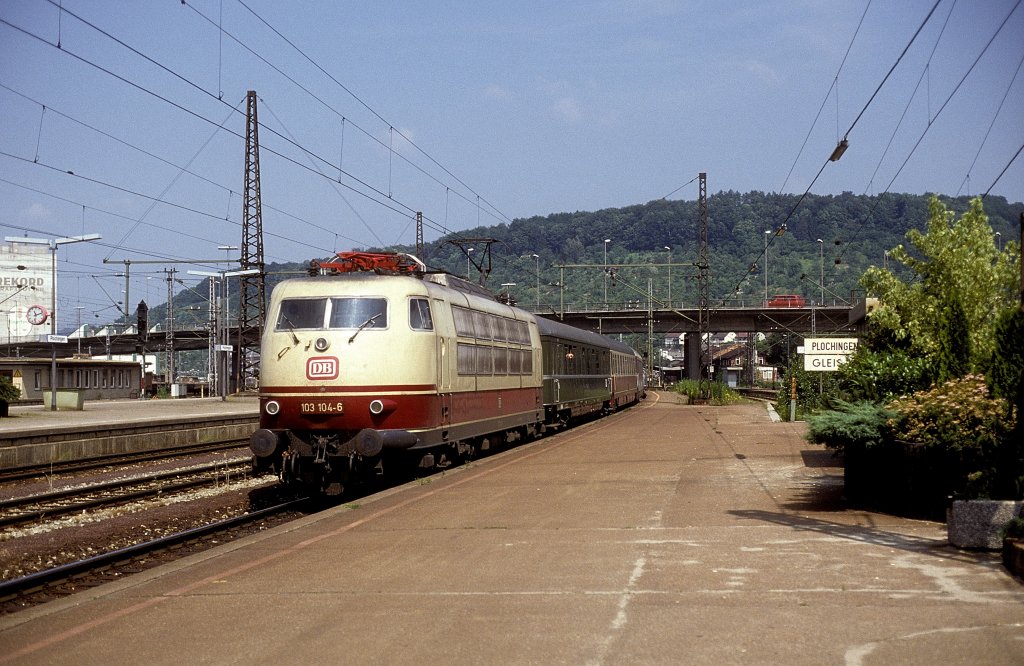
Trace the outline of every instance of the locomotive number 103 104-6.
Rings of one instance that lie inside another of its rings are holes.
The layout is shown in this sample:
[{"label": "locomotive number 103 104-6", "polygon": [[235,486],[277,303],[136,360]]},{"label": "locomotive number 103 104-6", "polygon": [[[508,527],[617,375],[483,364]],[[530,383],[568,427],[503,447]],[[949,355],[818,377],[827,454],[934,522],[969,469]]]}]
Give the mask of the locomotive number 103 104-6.
[{"label": "locomotive number 103 104-6", "polygon": [[339,414],[343,413],[343,404],[341,401],[333,402],[324,402],[300,402],[300,412],[304,414]]}]

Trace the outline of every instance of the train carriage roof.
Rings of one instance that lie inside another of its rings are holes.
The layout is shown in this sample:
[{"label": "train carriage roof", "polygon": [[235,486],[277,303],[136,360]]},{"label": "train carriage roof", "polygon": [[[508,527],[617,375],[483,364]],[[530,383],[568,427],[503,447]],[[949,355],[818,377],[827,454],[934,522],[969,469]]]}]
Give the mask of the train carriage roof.
[{"label": "train carriage roof", "polygon": [[547,336],[557,337],[575,342],[609,348],[616,351],[636,356],[636,351],[630,346],[603,335],[564,324],[541,316],[536,317],[539,332],[542,337]]}]

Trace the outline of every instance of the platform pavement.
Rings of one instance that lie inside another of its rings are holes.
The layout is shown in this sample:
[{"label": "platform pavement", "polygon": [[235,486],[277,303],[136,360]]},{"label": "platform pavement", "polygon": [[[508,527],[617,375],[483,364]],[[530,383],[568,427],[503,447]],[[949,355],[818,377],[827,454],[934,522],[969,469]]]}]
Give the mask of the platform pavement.
[{"label": "platform pavement", "polygon": [[208,415],[247,414],[257,415],[259,408],[257,396],[251,395],[233,395],[222,401],[221,397],[130,400],[91,400],[85,402],[83,410],[54,410],[39,404],[10,406],[8,418],[0,418],[0,434],[29,429],[104,425],[122,423],[128,421],[142,421],[166,418],[197,418]]},{"label": "platform pavement", "polygon": [[1024,662],[1024,591],[991,554],[959,551],[947,545],[944,525],[849,509],[841,498],[841,472],[827,454],[803,441],[801,424],[773,423],[761,406],[697,407],[676,405],[656,394],[640,406],[427,480],[409,484],[44,606],[0,618],[0,663],[294,664],[322,663],[441,664],[1018,664]]}]

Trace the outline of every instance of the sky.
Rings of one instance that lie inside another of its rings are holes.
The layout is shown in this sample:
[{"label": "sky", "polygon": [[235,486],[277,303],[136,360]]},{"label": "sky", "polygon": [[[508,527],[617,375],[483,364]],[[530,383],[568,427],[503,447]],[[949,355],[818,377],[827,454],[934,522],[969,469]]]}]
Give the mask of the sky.
[{"label": "sky", "polygon": [[[303,261],[354,248],[415,243],[415,212],[423,212],[427,241],[451,231],[561,212],[628,206],[663,198],[696,200],[698,172],[707,172],[708,194],[726,191],[982,194],[986,192],[1024,201],[1024,72],[1024,11],[1018,0],[917,0],[746,2],[716,3],[678,0],[597,0],[593,2],[271,2],[267,0],[193,0],[181,1],[3,0],[0,11],[0,234],[43,238],[100,233],[102,239],[58,248],[61,328],[81,311],[89,322],[114,320],[124,289],[124,261],[131,261],[128,303],[166,301],[165,267],[178,269],[176,291],[201,281],[186,270],[230,270],[242,236],[247,90],[257,92],[262,216],[266,262]],[[850,148],[836,163],[827,159],[844,136]]]}]

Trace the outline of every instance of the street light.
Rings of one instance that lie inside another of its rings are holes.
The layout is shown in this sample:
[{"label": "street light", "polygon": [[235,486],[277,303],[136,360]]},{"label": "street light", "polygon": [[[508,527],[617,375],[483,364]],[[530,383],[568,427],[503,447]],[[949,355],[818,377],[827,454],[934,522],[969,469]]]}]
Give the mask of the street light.
[{"label": "street light", "polygon": [[820,266],[820,271],[819,284],[821,292],[819,303],[821,305],[823,305],[824,295],[823,272],[824,261],[823,260],[823,240],[819,238],[815,240],[819,244]]},{"label": "street light", "polygon": [[467,255],[467,281],[471,281],[471,253],[474,252],[474,248],[470,247],[466,249]]},{"label": "street light", "polygon": [[608,243],[610,243],[612,239],[604,239],[604,297],[604,309],[608,309],[607,285],[608,271],[607,249]]},{"label": "street light", "polygon": [[4,238],[6,242],[48,245],[51,253],[51,305],[50,312],[51,334],[57,334],[57,315],[56,311],[57,295],[56,251],[60,245],[98,240],[103,237],[96,233],[83,235],[50,239],[9,236]]},{"label": "street light", "polygon": [[766,230],[764,238],[764,293],[765,305],[767,305],[768,297],[768,251],[767,244],[769,235],[773,232],[770,230]]},{"label": "street light", "polygon": [[517,283],[501,283],[501,288],[505,289],[505,294],[506,298],[505,303],[511,305],[511,300],[510,287],[517,286]]},{"label": "street light", "polygon": [[539,255],[535,253],[531,255],[535,260],[536,268],[535,272],[536,282],[536,306],[535,311],[539,312],[540,308],[540,285],[539,262]]},{"label": "street light", "polygon": [[997,242],[997,249],[1001,254],[1001,232],[996,231],[995,234]]},{"label": "street light", "polygon": [[[230,312],[230,292],[229,283],[225,287],[224,301],[226,310],[225,311],[226,321],[225,328],[229,328]],[[231,263],[230,255],[231,251],[239,250],[239,246],[227,245],[220,245],[216,248],[219,250],[225,251],[225,258],[228,263]]]},{"label": "street light", "polygon": [[668,268],[669,272],[668,289],[668,305],[670,309],[672,306],[672,248],[669,246],[663,246],[663,249],[667,250],[668,254],[668,261],[669,265]]},{"label": "street light", "polygon": [[[223,338],[219,338],[222,330],[219,313],[227,307],[227,283],[229,278],[256,275],[260,273],[259,269],[246,269],[230,271],[200,271],[188,270],[187,274],[219,279],[222,295],[222,306],[218,307],[216,303],[210,302],[213,310],[215,324],[214,328],[216,337],[224,341],[215,346],[215,352],[223,352],[223,373],[215,373],[215,380],[219,380],[222,401],[226,401],[229,377],[228,361],[231,347],[230,342],[230,328],[225,309],[223,332]],[[222,374],[218,379],[216,374]]]}]

